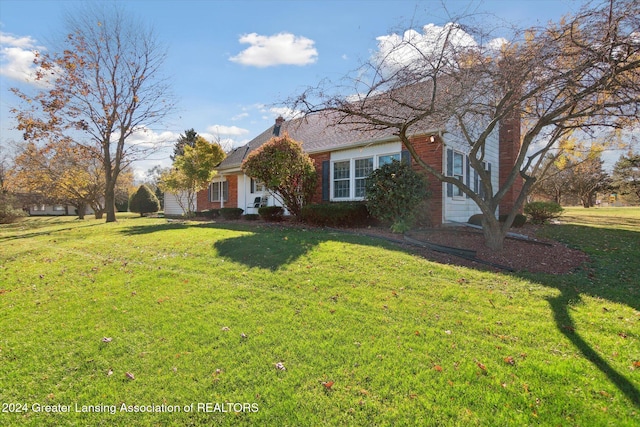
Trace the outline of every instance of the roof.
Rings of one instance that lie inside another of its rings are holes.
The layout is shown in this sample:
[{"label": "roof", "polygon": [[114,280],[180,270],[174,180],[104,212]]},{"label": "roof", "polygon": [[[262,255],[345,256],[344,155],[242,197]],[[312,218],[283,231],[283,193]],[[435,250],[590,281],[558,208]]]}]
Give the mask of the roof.
[{"label": "roof", "polygon": [[[277,122],[245,145],[235,149],[218,165],[217,170],[230,170],[239,168],[248,154],[276,136],[273,129],[279,127],[277,134],[282,135],[286,132],[293,139],[302,143],[303,149],[309,154],[346,149],[365,145],[397,140],[397,128],[386,126],[375,127],[363,120],[359,121],[357,117],[344,120],[345,115],[334,110],[325,110],[308,114],[304,117],[284,122],[279,126]],[[397,89],[368,99],[366,108],[374,108],[377,115],[385,117],[386,121],[395,122],[402,122],[411,118],[426,100],[422,96],[419,100],[416,95],[422,92],[414,87]],[[431,116],[422,120],[414,126],[411,135],[417,135],[423,133],[435,133],[444,129],[444,120]],[[408,106],[407,99],[411,101]]]}]

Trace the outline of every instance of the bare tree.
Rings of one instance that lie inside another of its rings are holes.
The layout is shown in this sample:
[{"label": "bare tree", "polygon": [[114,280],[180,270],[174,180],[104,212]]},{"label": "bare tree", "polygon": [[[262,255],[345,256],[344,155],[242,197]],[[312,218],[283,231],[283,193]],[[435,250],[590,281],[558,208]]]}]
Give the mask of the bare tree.
[{"label": "bare tree", "polygon": [[104,197],[107,223],[115,221],[115,190],[118,176],[133,161],[147,155],[155,148],[149,144],[134,144],[128,139],[136,132],[160,122],[171,112],[174,105],[167,82],[161,75],[161,67],[167,53],[157,42],[154,33],[117,6],[92,3],[70,15],[67,21],[68,35],[60,52],[50,54],[38,53],[35,62],[39,67],[38,78],[49,86],[34,96],[30,96],[16,89],[12,90],[28,103],[23,108],[14,110],[18,123],[18,129],[24,131],[24,139],[32,141],[44,140],[51,144],[61,141],[73,141],[86,147],[101,161],[105,179]]},{"label": "bare tree", "polygon": [[[546,155],[557,147],[557,143],[577,128],[586,133],[609,128],[621,128],[638,122],[640,85],[640,2],[633,0],[611,0],[603,5],[588,5],[575,15],[543,28],[514,31],[511,40],[495,40],[483,31],[486,25],[465,26],[461,23],[446,25],[425,44],[412,29],[394,40],[387,39],[380,41],[380,52],[359,70],[355,77],[347,77],[348,91],[357,95],[345,98],[345,87],[327,89],[327,84],[308,90],[298,98],[295,107],[309,112],[328,110],[338,114],[338,123],[368,129],[392,129],[417,163],[439,181],[453,185],[475,202],[484,214],[483,226],[486,245],[496,251],[502,248],[505,235],[522,206]],[[471,166],[480,178],[482,191],[477,192],[468,184],[434,167],[419,155],[411,137],[426,130],[440,129],[466,145]],[[512,166],[501,177],[497,189],[492,183],[490,173],[483,166],[485,149],[499,131],[500,125],[519,120],[521,125],[512,137],[522,142],[512,156]],[[501,223],[497,218],[497,209],[510,192],[515,202],[506,208],[507,220]]]}]

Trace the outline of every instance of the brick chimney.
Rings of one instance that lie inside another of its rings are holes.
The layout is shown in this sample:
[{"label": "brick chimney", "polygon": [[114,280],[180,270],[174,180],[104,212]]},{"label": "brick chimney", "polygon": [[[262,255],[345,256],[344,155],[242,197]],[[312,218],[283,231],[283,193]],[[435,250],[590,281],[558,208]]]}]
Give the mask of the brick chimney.
[{"label": "brick chimney", "polygon": [[284,119],[282,116],[278,116],[280,117],[276,118],[275,123],[273,130],[273,135],[275,136],[279,136],[280,134],[281,127],[285,120]]},{"label": "brick chimney", "polygon": [[[499,129],[499,183],[501,188],[506,180],[517,158],[521,144],[521,126],[519,112],[515,111],[512,114],[501,121]],[[523,186],[523,178],[518,174],[514,183],[500,202],[499,210],[499,214],[506,214],[511,211],[520,192]],[[522,214],[522,208],[518,211]]]}]

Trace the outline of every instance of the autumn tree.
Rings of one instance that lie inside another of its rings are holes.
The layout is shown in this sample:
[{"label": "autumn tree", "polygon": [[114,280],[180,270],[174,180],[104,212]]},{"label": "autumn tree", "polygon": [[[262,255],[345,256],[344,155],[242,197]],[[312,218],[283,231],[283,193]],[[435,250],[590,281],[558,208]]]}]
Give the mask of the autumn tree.
[{"label": "autumn tree", "polygon": [[[501,250],[507,232],[536,180],[536,172],[546,156],[564,138],[577,128],[587,134],[607,128],[620,128],[637,123],[640,111],[640,2],[633,0],[611,0],[599,6],[586,6],[576,14],[544,27],[513,31],[509,40],[495,38],[486,32],[486,23],[466,25],[463,18],[421,38],[415,30],[407,30],[404,35],[379,39],[379,52],[351,77],[345,79],[348,85],[322,84],[303,93],[292,107],[309,112],[328,110],[337,115],[337,124],[369,130],[392,130],[411,154],[415,162],[439,181],[458,188],[461,193],[475,202],[483,214],[483,228],[486,245],[495,250]],[[447,133],[447,139],[463,145],[475,174],[479,177],[481,191],[475,192],[473,186],[443,172],[426,161],[416,150],[411,137],[427,130]],[[520,148],[514,153],[512,166],[500,165],[508,169],[496,187],[491,178],[491,172],[483,167],[488,141],[495,141],[501,124],[520,120]],[[498,220],[498,207],[509,194],[515,199],[504,222]]]},{"label": "autumn tree", "polygon": [[292,215],[299,217],[303,206],[311,201],[316,185],[316,174],[313,160],[303,151],[301,143],[292,139],[286,132],[283,136],[273,138],[249,154],[242,164],[242,169],[245,174],[259,181],[264,182],[266,188],[272,192],[276,198],[280,198],[282,203]]},{"label": "autumn tree", "polygon": [[33,196],[37,196],[40,203],[70,205],[75,207],[79,218],[83,219],[88,206],[96,207],[100,202],[97,200],[103,197],[103,186],[102,175],[97,172],[101,169],[95,163],[91,155],[84,148],[65,141],[48,145],[40,147],[33,143],[27,143],[19,152],[15,159],[14,166],[9,177],[10,185]]},{"label": "autumn tree", "polygon": [[625,156],[621,156],[614,166],[612,174],[612,187],[622,195],[624,196],[628,195],[631,196],[631,201],[635,203],[640,202],[640,154],[635,154],[632,151]]},{"label": "autumn tree", "polygon": [[207,187],[217,172],[213,169],[227,156],[219,144],[210,142],[201,136],[197,136],[193,146],[187,144],[183,146],[183,155],[177,155],[171,169],[160,177],[159,184],[161,189],[184,197],[177,197],[176,200],[186,214],[190,216],[196,209],[196,196],[199,191]]},{"label": "autumn tree", "polygon": [[570,175],[568,180],[569,186],[569,191],[579,199],[583,207],[588,208],[594,206],[596,192],[608,190],[610,183],[610,179],[609,175],[603,168],[603,161],[600,156],[588,158],[588,159],[575,165],[569,167]]},{"label": "autumn tree", "polygon": [[100,161],[104,178],[104,197],[107,222],[115,221],[115,207],[116,187],[119,176],[133,161],[149,154],[156,147],[133,142],[131,136],[161,122],[172,110],[174,103],[170,96],[168,84],[161,74],[161,67],[166,56],[165,51],[157,42],[154,33],[116,5],[91,2],[67,19],[68,35],[57,53],[38,52],[34,61],[38,69],[37,77],[47,88],[31,95],[14,88],[13,92],[25,101],[24,106],[13,110],[25,140],[53,144],[64,141],[81,145]]}]

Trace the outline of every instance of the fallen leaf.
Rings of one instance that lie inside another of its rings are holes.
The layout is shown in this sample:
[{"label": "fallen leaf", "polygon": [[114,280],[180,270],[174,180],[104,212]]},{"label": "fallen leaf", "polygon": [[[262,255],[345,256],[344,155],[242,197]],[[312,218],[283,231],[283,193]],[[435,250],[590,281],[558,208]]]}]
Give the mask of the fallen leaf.
[{"label": "fallen leaf", "polygon": [[480,362],[476,362],[478,367],[479,367],[481,370],[486,371],[486,366]]},{"label": "fallen leaf", "polygon": [[640,361],[634,361],[633,363],[633,367],[636,368],[640,368]]},{"label": "fallen leaf", "polygon": [[107,371],[106,375],[108,376],[111,376],[113,374],[113,370],[111,368]]},{"label": "fallen leaf", "polygon": [[108,343],[112,341],[112,338],[110,337],[103,337],[102,340],[102,342]]},{"label": "fallen leaf", "polygon": [[130,372],[126,372],[125,375],[125,376],[131,380],[135,380],[135,378],[134,374]]},{"label": "fallen leaf", "polygon": [[433,369],[439,372],[442,372],[443,368],[439,365],[435,365]]},{"label": "fallen leaf", "polygon": [[508,364],[513,365],[515,364],[515,361],[512,356],[508,356],[504,358],[504,362]]},{"label": "fallen leaf", "polygon": [[452,333],[452,331],[450,330],[445,330],[445,334],[451,335]]},{"label": "fallen leaf", "polygon": [[286,369],[286,368],[282,362],[279,362],[275,364],[275,367],[279,370],[285,371]]},{"label": "fallen leaf", "polygon": [[421,333],[417,330],[414,332],[416,336],[419,336],[420,334]]},{"label": "fallen leaf", "polygon": [[229,327],[225,326],[220,329],[223,331],[229,331],[230,329]]},{"label": "fallen leaf", "polygon": [[327,390],[331,390],[331,388],[334,384],[334,381],[330,381],[326,382],[322,382],[322,384]]},{"label": "fallen leaf", "polygon": [[246,334],[245,333],[241,333],[241,338],[245,339],[248,338]]}]

